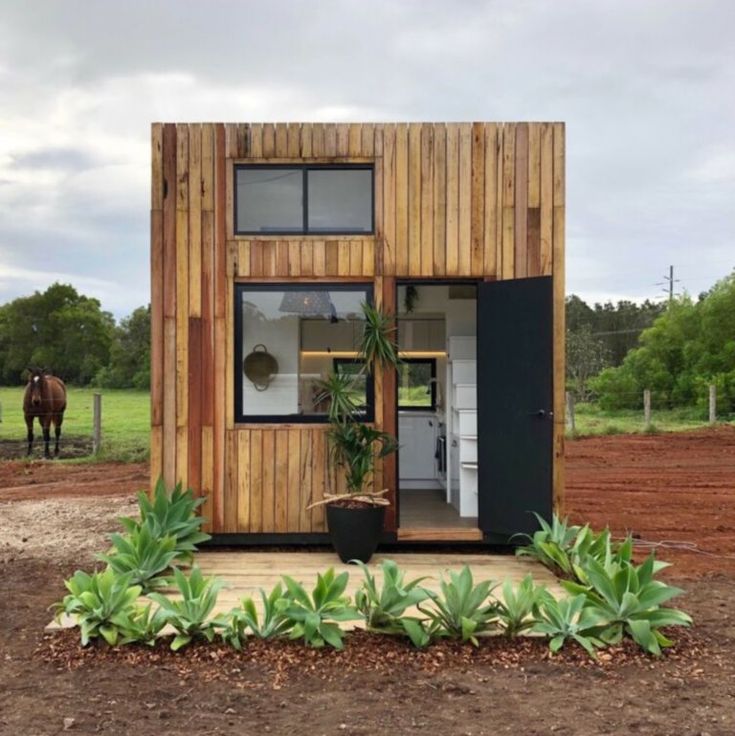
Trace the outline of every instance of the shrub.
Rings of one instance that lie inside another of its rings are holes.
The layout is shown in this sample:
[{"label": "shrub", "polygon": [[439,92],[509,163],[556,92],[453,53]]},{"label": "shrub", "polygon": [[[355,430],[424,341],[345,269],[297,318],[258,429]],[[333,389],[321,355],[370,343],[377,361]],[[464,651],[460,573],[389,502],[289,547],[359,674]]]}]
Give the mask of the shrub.
[{"label": "shrub", "polygon": [[596,621],[585,608],[586,598],[582,593],[573,597],[564,598],[557,600],[550,595],[544,596],[538,611],[539,620],[533,625],[531,632],[539,633],[549,638],[549,646],[552,652],[558,652],[569,638],[574,640],[588,652],[591,656],[596,658],[595,647],[601,647],[605,644],[595,636],[596,628]]},{"label": "shrub", "polygon": [[487,600],[494,586],[491,581],[482,581],[475,586],[470,568],[465,565],[459,573],[449,570],[449,580],[444,579],[440,581],[440,594],[430,593],[432,608],[424,609],[419,604],[419,610],[426,615],[435,628],[424,629],[430,636],[435,633],[441,636],[468,641],[477,646],[478,642],[476,635],[488,630],[497,618],[497,607]]},{"label": "shrub", "polygon": [[134,529],[126,535],[111,534],[112,550],[109,554],[99,554],[98,558],[105,562],[119,575],[129,574],[131,584],[140,585],[144,593],[166,584],[167,580],[161,577],[162,573],[168,569],[176,558],[176,539],[171,536],[153,536],[149,526],[145,524]]},{"label": "shrub", "polygon": [[191,489],[182,490],[182,484],[178,483],[169,495],[163,481],[160,477],[154,490],[152,501],[144,491],[138,494],[140,520],[129,517],[123,517],[119,520],[130,535],[142,526],[146,525],[154,538],[171,537],[175,539],[176,559],[181,562],[190,562],[199,544],[210,539],[210,535],[200,531],[205,519],[197,514],[197,510],[206,500],[202,498],[195,499]]},{"label": "shrub", "polygon": [[585,596],[585,620],[594,623],[598,638],[608,644],[618,644],[626,633],[643,649],[650,654],[661,655],[661,647],[671,646],[672,642],[661,633],[660,628],[670,626],[689,626],[693,620],[685,613],[673,608],[661,608],[662,604],[684,591],[654,579],[657,566],[652,553],[641,566],[637,566],[629,562],[623,562],[607,568],[597,560],[588,558],[585,571],[589,585],[585,586],[569,581],[562,581],[563,586],[572,594]]},{"label": "shrub", "polygon": [[293,622],[285,615],[284,610],[290,603],[289,595],[285,592],[279,582],[267,596],[263,588],[259,591],[263,606],[263,614],[262,621],[258,615],[255,603],[252,597],[246,597],[242,599],[240,608],[233,609],[227,614],[215,620],[215,625],[221,629],[220,634],[224,641],[240,651],[248,629],[259,639],[272,639],[287,635],[293,627]]},{"label": "shrub", "polygon": [[348,580],[348,572],[336,575],[334,569],[330,568],[323,574],[317,574],[317,582],[310,596],[303,586],[288,576],[282,577],[290,597],[279,602],[278,606],[291,625],[290,639],[302,639],[309,645],[315,647],[323,647],[326,643],[338,650],[343,648],[343,632],[337,622],[359,619],[359,614],[350,604],[350,600],[344,593]]},{"label": "shrub", "polygon": [[368,629],[385,633],[404,633],[404,628],[400,621],[406,610],[430,598],[430,593],[418,586],[425,578],[418,578],[406,583],[404,579],[404,574],[393,560],[384,560],[380,566],[384,577],[381,588],[365,563],[357,561],[363,571],[364,579],[361,587],[355,595],[355,604],[357,609],[364,617]]},{"label": "shrub", "polygon": [[137,605],[129,615],[123,630],[123,638],[120,642],[121,644],[140,643],[150,646],[155,645],[157,638],[166,624],[166,617],[160,607],[154,608],[150,603],[146,605]]},{"label": "shrub", "polygon": [[181,596],[181,600],[174,600],[158,593],[152,593],[148,596],[159,604],[165,621],[173,627],[177,633],[171,644],[171,649],[176,651],[187,645],[196,638],[203,638],[210,642],[214,639],[216,627],[210,617],[216,603],[218,591],[224,586],[222,582],[213,578],[204,578],[199,568],[195,566],[187,578],[179,569],[174,569],[174,580],[177,591]]},{"label": "shrub", "polygon": [[502,583],[502,597],[495,596],[496,600],[496,612],[498,623],[505,634],[510,637],[515,637],[531,629],[536,622],[539,606],[548,594],[544,586],[536,586],[531,575],[527,575],[515,589],[511,580],[507,579]]},{"label": "shrub", "polygon": [[65,581],[65,586],[70,593],[55,605],[57,618],[63,613],[74,617],[80,628],[82,646],[86,646],[90,640],[101,637],[111,646],[116,645],[129,626],[131,615],[134,611],[134,604],[141,593],[141,587],[130,583],[130,575],[119,575],[109,568],[102,572],[96,572],[91,575],[79,570],[69,579]]}]

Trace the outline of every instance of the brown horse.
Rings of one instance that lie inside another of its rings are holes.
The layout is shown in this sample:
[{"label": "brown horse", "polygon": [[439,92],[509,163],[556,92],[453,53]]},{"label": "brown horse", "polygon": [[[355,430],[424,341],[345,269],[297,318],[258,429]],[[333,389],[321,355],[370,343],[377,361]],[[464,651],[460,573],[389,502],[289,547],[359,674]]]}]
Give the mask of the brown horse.
[{"label": "brown horse", "polygon": [[34,438],[33,431],[34,418],[38,418],[42,428],[45,447],[44,457],[50,458],[49,446],[50,442],[50,427],[53,422],[55,429],[55,447],[54,456],[59,456],[59,442],[64,412],[66,408],[66,389],[62,380],[52,375],[48,371],[39,369],[29,369],[29,379],[25,391],[23,405],[25,420],[27,428],[28,450],[27,454],[31,456]]}]

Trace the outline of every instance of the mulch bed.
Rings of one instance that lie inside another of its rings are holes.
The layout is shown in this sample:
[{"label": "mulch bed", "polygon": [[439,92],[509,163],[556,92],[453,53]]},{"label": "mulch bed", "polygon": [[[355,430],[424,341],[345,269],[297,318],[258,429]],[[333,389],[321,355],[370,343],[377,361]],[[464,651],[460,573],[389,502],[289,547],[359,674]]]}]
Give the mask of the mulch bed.
[{"label": "mulch bed", "polygon": [[334,681],[348,672],[370,671],[387,674],[394,671],[412,670],[429,674],[448,669],[461,670],[477,666],[533,672],[539,666],[586,668],[599,675],[614,676],[627,664],[649,669],[664,665],[673,666],[681,677],[698,677],[703,673],[698,664],[706,658],[711,662],[718,655],[711,651],[708,639],[695,629],[678,628],[668,633],[676,643],[659,658],[649,656],[630,640],[598,652],[598,660],[591,659],[582,648],[571,642],[558,654],[551,653],[545,640],[537,637],[522,637],[510,640],[500,636],[482,637],[478,647],[451,641],[438,642],[423,650],[414,649],[405,639],[372,634],[358,630],[345,635],[345,650],[337,651],[331,648],[314,649],[288,640],[261,641],[253,637],[247,640],[241,652],[221,643],[195,642],[179,652],[171,652],[168,639],[163,638],[153,648],[136,644],[113,648],[99,641],[84,648],[80,645],[78,630],[71,629],[45,634],[34,655],[54,665],[61,670],[73,670],[105,663],[123,664],[138,667],[154,667],[176,672],[184,683],[191,678],[205,681],[226,680],[240,687],[262,687],[264,673],[268,673],[273,689],[279,689],[285,682],[308,673],[325,681]]}]

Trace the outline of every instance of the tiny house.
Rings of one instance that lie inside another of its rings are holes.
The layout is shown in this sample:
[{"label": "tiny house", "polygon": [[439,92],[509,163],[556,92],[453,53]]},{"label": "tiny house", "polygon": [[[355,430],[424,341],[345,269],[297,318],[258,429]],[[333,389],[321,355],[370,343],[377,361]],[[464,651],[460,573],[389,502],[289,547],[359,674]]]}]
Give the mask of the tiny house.
[{"label": "tiny house", "polygon": [[237,544],[318,542],[326,539],[324,507],[309,504],[345,487],[328,454],[326,410],[316,383],[327,373],[359,370],[355,342],[361,328],[361,302],[374,302],[393,315],[402,363],[398,371],[377,371],[356,386],[365,421],[399,437],[400,449],[379,462],[371,483],[389,491],[384,540],[507,543],[514,534],[536,528],[531,510],[548,517],[563,495],[565,130],[562,123],[158,124],[152,125],[152,196],[151,213],[152,409],[151,476],[188,485],[207,499],[204,511],[215,539]]}]

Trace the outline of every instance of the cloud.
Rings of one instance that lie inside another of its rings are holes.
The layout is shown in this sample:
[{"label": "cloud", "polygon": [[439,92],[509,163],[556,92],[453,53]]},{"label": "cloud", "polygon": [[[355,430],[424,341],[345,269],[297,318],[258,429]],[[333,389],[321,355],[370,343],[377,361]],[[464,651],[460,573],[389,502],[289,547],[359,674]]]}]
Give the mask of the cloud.
[{"label": "cloud", "polygon": [[664,3],[653,0],[484,1],[478,0],[322,0],[272,0],[268,2],[169,0],[130,0],[123,4],[40,0],[5,4],[0,39],[0,301],[34,282],[9,276],[2,267],[67,274],[81,285],[84,279],[116,282],[105,304],[125,313],[147,300],[150,121],[273,120],[563,120],[567,121],[568,290],[641,298],[657,294],[656,281],[670,263],[680,264],[681,279],[712,281],[730,269],[724,264],[732,250],[735,155],[735,54],[730,32],[735,25],[735,2],[710,0],[694,3]]}]

